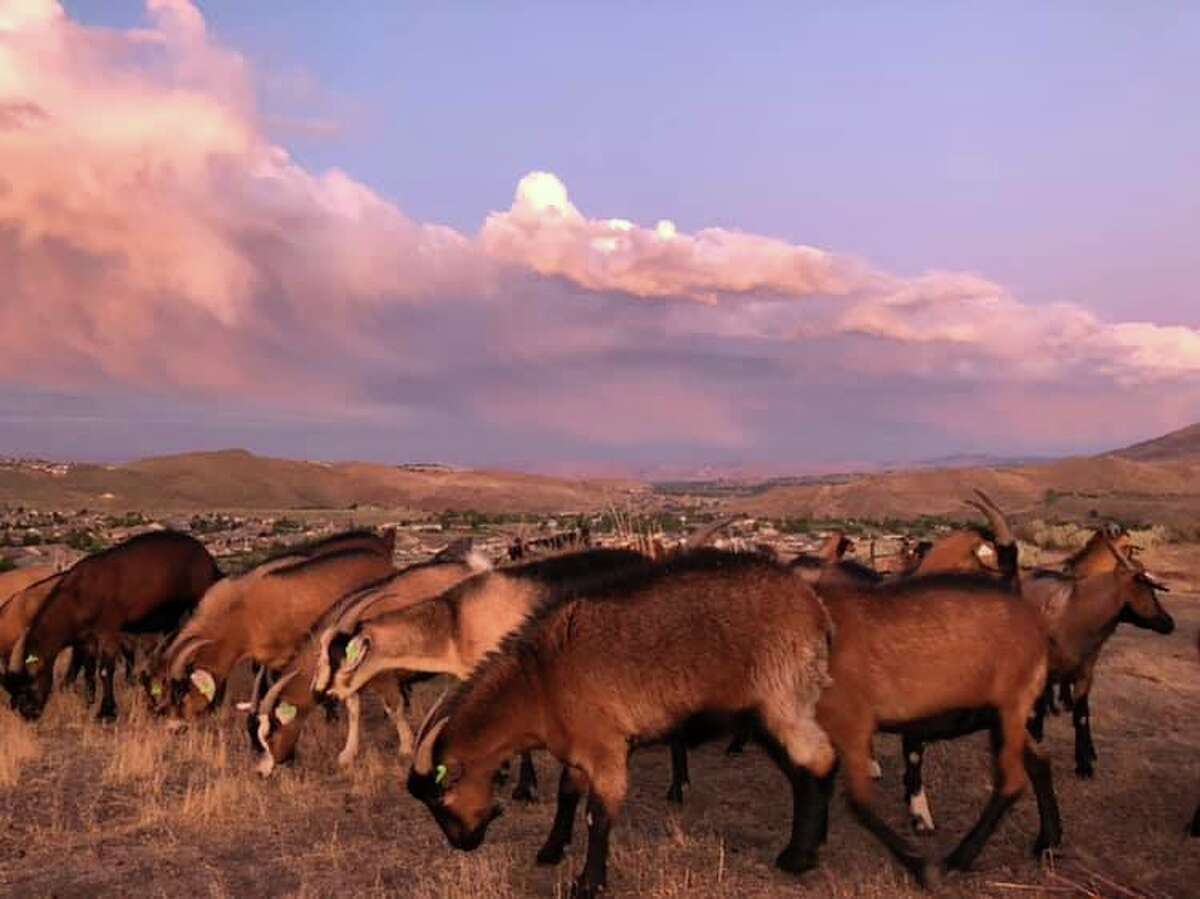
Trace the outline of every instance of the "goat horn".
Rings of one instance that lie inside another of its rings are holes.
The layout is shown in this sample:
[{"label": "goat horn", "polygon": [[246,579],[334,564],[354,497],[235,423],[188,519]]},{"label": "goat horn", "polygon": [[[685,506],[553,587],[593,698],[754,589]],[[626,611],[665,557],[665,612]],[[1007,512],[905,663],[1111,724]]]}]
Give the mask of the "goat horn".
[{"label": "goat horn", "polygon": [[450,718],[444,717],[439,720],[429,731],[420,738],[414,755],[413,770],[420,775],[426,775],[432,772],[433,764],[433,750],[436,740],[440,733],[449,722]]},{"label": "goat horn", "polygon": [[1112,538],[1105,534],[1104,537],[1104,542],[1123,568],[1127,570],[1137,572],[1141,570],[1138,566],[1134,564],[1120,548]]},{"label": "goat horn", "polygon": [[170,666],[169,673],[173,680],[183,679],[187,664],[203,646],[217,642],[212,639],[193,637],[186,641],[178,648]]},{"label": "goat horn", "polygon": [[258,711],[262,701],[261,696],[261,690],[263,682],[265,678],[266,668],[260,665],[254,679],[252,690],[251,701],[249,704],[249,710],[250,714],[254,714]]},{"label": "goat horn", "polygon": [[270,715],[279,699],[284,688],[299,674],[299,670],[294,670],[279,678],[263,698],[259,706],[260,713]]},{"label": "goat horn", "polygon": [[13,672],[19,672],[24,670],[24,662],[27,640],[30,631],[30,627],[25,627],[12,647],[9,663],[9,670]]},{"label": "goat horn", "polygon": [[433,704],[427,712],[416,731],[416,740],[420,740],[425,730],[433,720],[446,698],[449,692],[449,687],[447,687]]},{"label": "goat horn", "polygon": [[718,532],[738,520],[739,516],[729,516],[713,523],[689,535],[685,542],[685,549],[695,549],[704,545]]},{"label": "goat horn", "polygon": [[1015,545],[1015,539],[1007,518],[998,505],[985,493],[981,490],[975,489],[975,493],[979,498],[980,502],[966,501],[971,505],[981,511],[988,520],[994,532],[998,545]]}]

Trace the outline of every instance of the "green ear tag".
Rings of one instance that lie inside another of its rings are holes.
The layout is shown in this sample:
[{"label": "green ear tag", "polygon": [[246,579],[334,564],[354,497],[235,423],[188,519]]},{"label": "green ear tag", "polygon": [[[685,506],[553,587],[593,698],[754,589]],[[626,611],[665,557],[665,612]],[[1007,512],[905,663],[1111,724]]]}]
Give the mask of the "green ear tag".
[{"label": "green ear tag", "polygon": [[352,665],[356,663],[362,654],[362,647],[357,637],[346,646],[345,659],[347,664]]},{"label": "green ear tag", "polygon": [[280,703],[277,707],[275,713],[277,719],[282,725],[286,725],[296,718],[297,708],[293,705],[285,701]]},{"label": "green ear tag", "polygon": [[448,773],[447,767],[443,764],[439,764],[436,768],[435,784],[442,785],[446,778]]}]

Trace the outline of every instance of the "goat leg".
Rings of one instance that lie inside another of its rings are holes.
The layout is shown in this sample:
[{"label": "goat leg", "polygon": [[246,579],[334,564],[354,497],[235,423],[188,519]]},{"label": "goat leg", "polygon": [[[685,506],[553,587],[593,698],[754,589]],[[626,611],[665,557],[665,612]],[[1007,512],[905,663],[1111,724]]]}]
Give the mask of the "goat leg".
[{"label": "goat leg", "polygon": [[1094,777],[1094,762],[1098,759],[1092,736],[1089,700],[1088,694],[1076,697],[1072,713],[1075,730],[1075,749],[1076,773],[1079,778],[1089,779]]},{"label": "goat leg", "polygon": [[672,779],[667,794],[668,801],[678,804],[682,804],[684,796],[684,786],[690,784],[688,769],[688,758],[686,745],[682,738],[676,737],[670,740],[671,766]]},{"label": "goat leg", "polygon": [[915,832],[922,834],[929,834],[935,832],[935,826],[923,784],[922,769],[925,743],[916,737],[904,733],[902,740],[905,767],[904,776],[905,799],[909,810],[911,824]]},{"label": "goat leg", "polygon": [[518,781],[512,795],[514,801],[533,802],[537,795],[537,781],[536,770],[532,762],[530,751],[523,751],[520,755]]},{"label": "goat leg", "polygon": [[560,775],[555,816],[550,832],[545,842],[537,854],[536,861],[538,865],[555,865],[561,862],[564,856],[565,847],[571,842],[576,812],[582,793],[569,768],[564,765]]},{"label": "goat leg", "polygon": [[97,714],[97,720],[112,721],[117,718],[117,709],[115,700],[114,681],[117,653],[107,646],[100,646],[98,652],[99,670],[102,692],[101,700]]},{"label": "goat leg", "polygon": [[1042,756],[1034,744],[1027,742],[1023,754],[1023,760],[1026,772],[1033,787],[1038,808],[1040,827],[1033,849],[1034,855],[1040,857],[1045,853],[1061,846],[1062,838],[1062,829],[1061,818],[1053,786],[1050,762]]},{"label": "goat leg", "polygon": [[1200,837],[1200,805],[1198,805],[1190,828],[1190,835],[1193,837]]},{"label": "goat leg", "polygon": [[606,805],[593,790],[589,794],[587,806],[588,841],[586,861],[582,871],[572,886],[571,895],[574,899],[594,899],[605,891],[607,884],[607,860],[609,848],[609,838],[613,817]]}]

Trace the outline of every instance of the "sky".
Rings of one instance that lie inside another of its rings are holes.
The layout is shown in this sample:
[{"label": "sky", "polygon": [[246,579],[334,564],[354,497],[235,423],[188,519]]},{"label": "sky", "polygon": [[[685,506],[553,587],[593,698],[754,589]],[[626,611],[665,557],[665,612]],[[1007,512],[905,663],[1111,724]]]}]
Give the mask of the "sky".
[{"label": "sky", "polygon": [[1192,4],[747,4],[685,3],[327,4],[0,0],[0,453],[108,460],[232,445],[295,458],[421,460],[570,472],[802,471],[964,454],[1049,455],[1106,449],[1200,420],[1200,118],[1190,113],[1200,86],[1200,8]]}]

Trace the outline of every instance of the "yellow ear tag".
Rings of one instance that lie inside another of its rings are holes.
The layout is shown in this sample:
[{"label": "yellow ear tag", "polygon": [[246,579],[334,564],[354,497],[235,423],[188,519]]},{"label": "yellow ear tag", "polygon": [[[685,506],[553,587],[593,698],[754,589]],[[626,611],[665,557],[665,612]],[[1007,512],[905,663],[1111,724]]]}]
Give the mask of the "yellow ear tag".
[{"label": "yellow ear tag", "polygon": [[285,701],[280,703],[277,707],[275,713],[277,720],[283,725],[289,724],[297,716],[297,708],[293,705]]},{"label": "yellow ear tag", "polygon": [[190,681],[203,696],[211,703],[215,697],[216,687],[214,678],[209,672],[202,670],[195,670],[190,676]]},{"label": "yellow ear tag", "polygon": [[160,698],[162,694],[162,686],[157,680],[150,685],[150,695],[156,699]]},{"label": "yellow ear tag", "polygon": [[443,764],[438,764],[436,768],[435,784],[439,785],[443,784],[448,774],[448,768]]},{"label": "yellow ear tag", "polygon": [[362,647],[357,637],[347,645],[345,656],[346,663],[351,666],[358,661],[362,653]]}]

